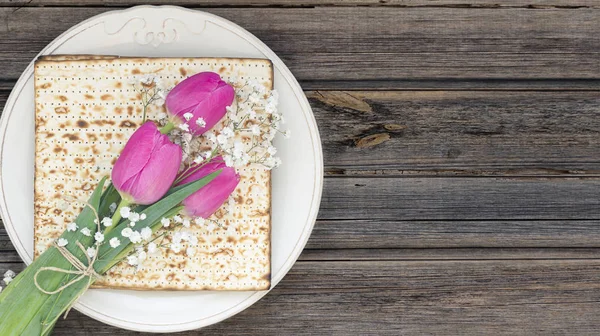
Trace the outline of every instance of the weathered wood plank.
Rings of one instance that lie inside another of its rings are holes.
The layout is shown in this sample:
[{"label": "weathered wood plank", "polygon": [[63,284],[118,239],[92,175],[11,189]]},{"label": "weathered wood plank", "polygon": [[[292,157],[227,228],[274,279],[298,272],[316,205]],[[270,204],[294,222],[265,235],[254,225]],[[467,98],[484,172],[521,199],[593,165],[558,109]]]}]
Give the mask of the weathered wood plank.
[{"label": "weathered wood plank", "polygon": [[[583,260],[579,261],[468,261],[352,262],[299,262],[274,290],[254,306],[228,320],[202,330],[207,334],[326,334],[347,335],[350,329],[353,334],[392,334],[479,335],[483,334],[504,335],[528,335],[597,334],[600,330],[597,313],[600,308],[600,260]],[[55,335],[83,335],[93,330],[95,335],[115,334],[124,335],[129,332],[104,325],[73,312],[67,319],[58,323],[55,331]],[[197,335],[196,331],[181,335]]]},{"label": "weathered wood plank", "polygon": [[317,222],[307,246],[312,249],[386,248],[439,248],[490,247],[500,248],[507,247],[535,247],[539,248],[548,247],[562,248],[579,247],[600,247],[600,221],[596,220],[583,221],[573,220],[540,220],[518,221],[467,221],[463,220],[449,221],[402,221],[398,219],[390,221],[370,220],[321,220]]},{"label": "weathered wood plank", "polygon": [[[380,92],[316,91],[307,93],[317,120],[322,139],[326,166],[350,170],[358,165],[377,173],[377,169],[399,169],[395,174],[413,174],[422,169],[430,173],[451,174],[492,174],[499,169],[514,174],[557,174],[590,170],[596,174],[600,168],[600,119],[598,113],[600,106],[600,95],[596,92],[493,92],[417,91],[411,92],[386,91]],[[338,174],[353,174],[343,170]]]},{"label": "weathered wood plank", "polygon": [[[526,1],[518,0],[506,0],[499,2],[495,0],[472,0],[468,1],[458,0],[328,0],[324,1],[318,0],[229,0],[216,2],[208,0],[173,0],[168,2],[169,5],[177,5],[189,7],[217,7],[240,6],[246,7],[257,6],[275,6],[296,7],[319,6],[386,6],[409,7],[446,7],[451,8],[455,7],[466,8],[523,8],[536,9],[559,8],[581,8],[600,7],[595,0],[530,0]],[[0,6],[9,6],[13,7],[28,6],[126,6],[152,4],[159,5],[165,4],[165,0],[88,0],[84,1],[70,0],[1,0]]]},{"label": "weathered wood plank", "polygon": [[[596,92],[555,92],[483,91],[479,92],[437,91],[358,91],[308,91],[307,95],[312,106],[321,135],[327,174],[333,176],[351,176],[355,175],[380,176],[420,175],[431,176],[482,175],[555,175],[600,175],[600,95]],[[9,92],[0,90],[0,109],[4,106]]]},{"label": "weathered wood plank", "polygon": [[325,180],[323,195],[319,216],[323,220],[422,220],[462,220],[549,220],[564,219],[581,220],[585,219],[596,220],[600,219],[600,179],[596,178],[579,179],[573,178],[460,178],[331,178]]},{"label": "weathered wood plank", "polygon": [[[597,25],[598,9],[559,9],[537,10],[510,8],[499,10],[473,10],[468,8],[330,7],[314,8],[210,8],[206,10],[238,23],[255,34],[284,59],[299,80],[312,82],[345,81],[361,81],[365,86],[370,81],[440,79],[450,82],[457,78],[502,80],[512,78],[529,80],[582,79],[600,79],[600,61],[598,57],[600,25]],[[93,15],[105,12],[111,8],[28,7],[17,10],[0,7],[0,78],[15,79],[38,51],[67,28]]]},{"label": "weathered wood plank", "polygon": [[[600,259],[600,248],[572,248],[567,248],[411,248],[398,248],[376,249],[372,248],[352,249],[305,249],[298,261],[358,261],[362,260],[381,261],[444,260],[541,260],[590,259]],[[2,254],[0,254],[0,262],[2,258]]]}]

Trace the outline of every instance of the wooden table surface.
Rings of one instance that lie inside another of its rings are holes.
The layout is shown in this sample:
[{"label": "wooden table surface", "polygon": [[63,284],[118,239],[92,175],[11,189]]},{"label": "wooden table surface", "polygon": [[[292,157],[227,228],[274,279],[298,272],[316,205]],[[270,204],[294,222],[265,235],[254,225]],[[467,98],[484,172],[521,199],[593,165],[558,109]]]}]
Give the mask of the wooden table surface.
[{"label": "wooden table surface", "polygon": [[[325,187],[318,220],[303,255],[282,282],[261,301],[233,318],[202,330],[203,335],[395,334],[473,335],[600,334],[600,0],[325,0],[229,0],[218,2],[203,0],[177,0],[170,3],[201,9],[234,21],[260,38],[282,58],[305,89],[320,128],[325,160]],[[76,23],[100,13],[149,1],[122,0],[0,0],[0,99],[2,107],[18,77],[34,56],[49,42]],[[55,328],[55,335],[129,335],[136,334],[105,325],[74,311]],[[0,224],[0,270],[24,268]]]}]

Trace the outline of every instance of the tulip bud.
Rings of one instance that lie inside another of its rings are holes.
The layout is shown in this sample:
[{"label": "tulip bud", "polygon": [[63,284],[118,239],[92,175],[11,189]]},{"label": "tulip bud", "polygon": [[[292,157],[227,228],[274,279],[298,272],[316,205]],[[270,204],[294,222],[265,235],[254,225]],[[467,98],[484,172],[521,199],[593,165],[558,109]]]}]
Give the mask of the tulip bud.
[{"label": "tulip bud", "polygon": [[168,94],[165,101],[166,108],[168,113],[182,123],[186,123],[189,127],[189,131],[195,135],[200,135],[211,128],[220,121],[226,113],[226,107],[231,105],[235,96],[235,92],[232,86],[223,81],[217,73],[211,72],[202,72],[188,78],[176,85]]},{"label": "tulip bud", "polygon": [[114,186],[128,203],[133,203],[145,205],[158,201],[169,189],[174,181],[181,164],[182,156],[182,149],[170,141],[167,135],[162,134],[154,123],[149,121],[145,123],[135,131],[123,149],[112,170],[112,182]]},{"label": "tulip bud", "polygon": [[236,173],[234,168],[227,167],[223,161],[222,157],[219,156],[204,164],[195,170],[188,176],[183,179],[179,184],[191,183],[221,169],[221,173],[205,186],[186,198],[183,202],[184,210],[188,215],[198,217],[207,218],[217,211],[235,189],[240,181],[240,177]]}]

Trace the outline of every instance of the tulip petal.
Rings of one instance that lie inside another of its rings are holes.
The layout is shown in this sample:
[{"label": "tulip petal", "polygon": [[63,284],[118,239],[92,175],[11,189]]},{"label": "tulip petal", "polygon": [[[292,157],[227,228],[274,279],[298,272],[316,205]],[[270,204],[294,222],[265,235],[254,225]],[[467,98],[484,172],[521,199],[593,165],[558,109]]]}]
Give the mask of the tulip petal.
[{"label": "tulip petal", "polygon": [[134,132],[120,154],[113,168],[111,176],[113,183],[118,189],[129,180],[140,172],[144,167],[150,158],[156,144],[157,137],[160,133],[154,123],[150,122],[145,122],[139,129]]},{"label": "tulip petal", "polygon": [[226,107],[231,105],[235,96],[235,92],[233,88],[225,82],[221,82],[217,88],[208,96],[197,105],[192,113],[195,118],[202,117],[206,124],[204,127],[200,127],[194,122],[190,123],[190,130],[192,134],[199,135],[215,126],[226,114]]},{"label": "tulip petal", "polygon": [[228,167],[225,165],[221,157],[216,157],[210,162],[201,167],[190,176],[182,180],[179,184],[183,184],[195,181],[208,175],[216,171],[221,170],[220,174],[208,184],[187,198],[182,202],[188,215],[205,218],[210,217],[214,212],[220,208],[237,186],[240,180],[234,168]]},{"label": "tulip petal", "polygon": [[183,113],[190,112],[201,101],[205,99],[217,86],[221,80],[220,76],[213,72],[201,72],[182,81],[171,90],[167,96],[165,103],[168,110],[175,115],[182,117]]},{"label": "tulip petal", "polygon": [[[211,72],[202,72],[188,78],[177,85],[171,90],[167,96],[165,103],[169,114],[177,118],[182,122],[188,122],[189,128],[192,134],[199,135],[211,128],[226,114],[226,107],[232,104],[235,97],[235,91],[232,86],[221,80],[221,78],[217,73]],[[203,118],[206,123],[204,127],[198,126],[196,122],[199,117]],[[191,113],[193,116],[189,122],[182,116],[187,113]]]},{"label": "tulip petal", "polygon": [[144,167],[136,177],[127,182],[126,188],[132,196],[137,204],[150,204],[159,200],[169,189],[174,181],[181,164],[182,156],[182,152],[180,147],[167,140],[168,142],[162,143],[160,148],[155,151]]}]

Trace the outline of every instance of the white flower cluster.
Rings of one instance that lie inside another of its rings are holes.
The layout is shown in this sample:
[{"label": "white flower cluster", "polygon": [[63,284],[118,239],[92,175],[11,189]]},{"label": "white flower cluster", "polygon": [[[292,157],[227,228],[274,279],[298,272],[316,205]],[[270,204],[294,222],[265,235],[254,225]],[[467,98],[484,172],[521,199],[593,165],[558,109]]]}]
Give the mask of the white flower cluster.
[{"label": "white flower cluster", "polygon": [[[120,213],[121,217],[129,220],[130,224],[129,224],[131,227],[135,226],[137,222],[142,221],[146,219],[146,214],[142,213],[137,213],[131,210],[131,208],[125,206],[120,209]],[[103,224],[104,222],[106,218],[102,219]],[[112,219],[111,221],[111,226],[112,224]]]},{"label": "white flower cluster", "polygon": [[154,235],[149,228],[142,229],[140,233],[142,239],[138,239],[135,232],[129,228],[123,229],[122,236],[129,238],[133,243],[137,245],[134,252],[127,257],[127,263],[132,266],[141,267],[142,263],[148,256],[158,254],[161,249],[167,249],[177,254],[185,251],[186,256],[191,257],[195,255],[196,251],[195,247],[198,243],[198,238],[192,231],[183,229],[191,228],[192,224],[202,225],[209,221],[198,217],[194,220],[178,215],[168,218],[161,218],[162,230]]},{"label": "white flower cluster", "polygon": [[[276,90],[267,90],[265,86],[255,81],[248,81],[235,88],[236,96],[235,103],[227,109],[226,119],[222,128],[209,131],[205,135],[212,147],[212,151],[202,154],[193,161],[197,163],[217,155],[222,155],[227,166],[243,167],[250,163],[258,163],[270,169],[281,165],[281,160],[274,155],[278,152],[272,143],[276,134],[280,133],[289,138],[290,132],[281,130],[281,126],[284,122],[283,116],[277,111],[278,99],[278,94]],[[243,142],[239,139],[250,139]]]},{"label": "white flower cluster", "polygon": [[[13,280],[16,275],[12,270],[5,271],[3,281],[5,286],[6,286]],[[0,286],[0,293],[2,292],[3,288],[3,286]]]}]

